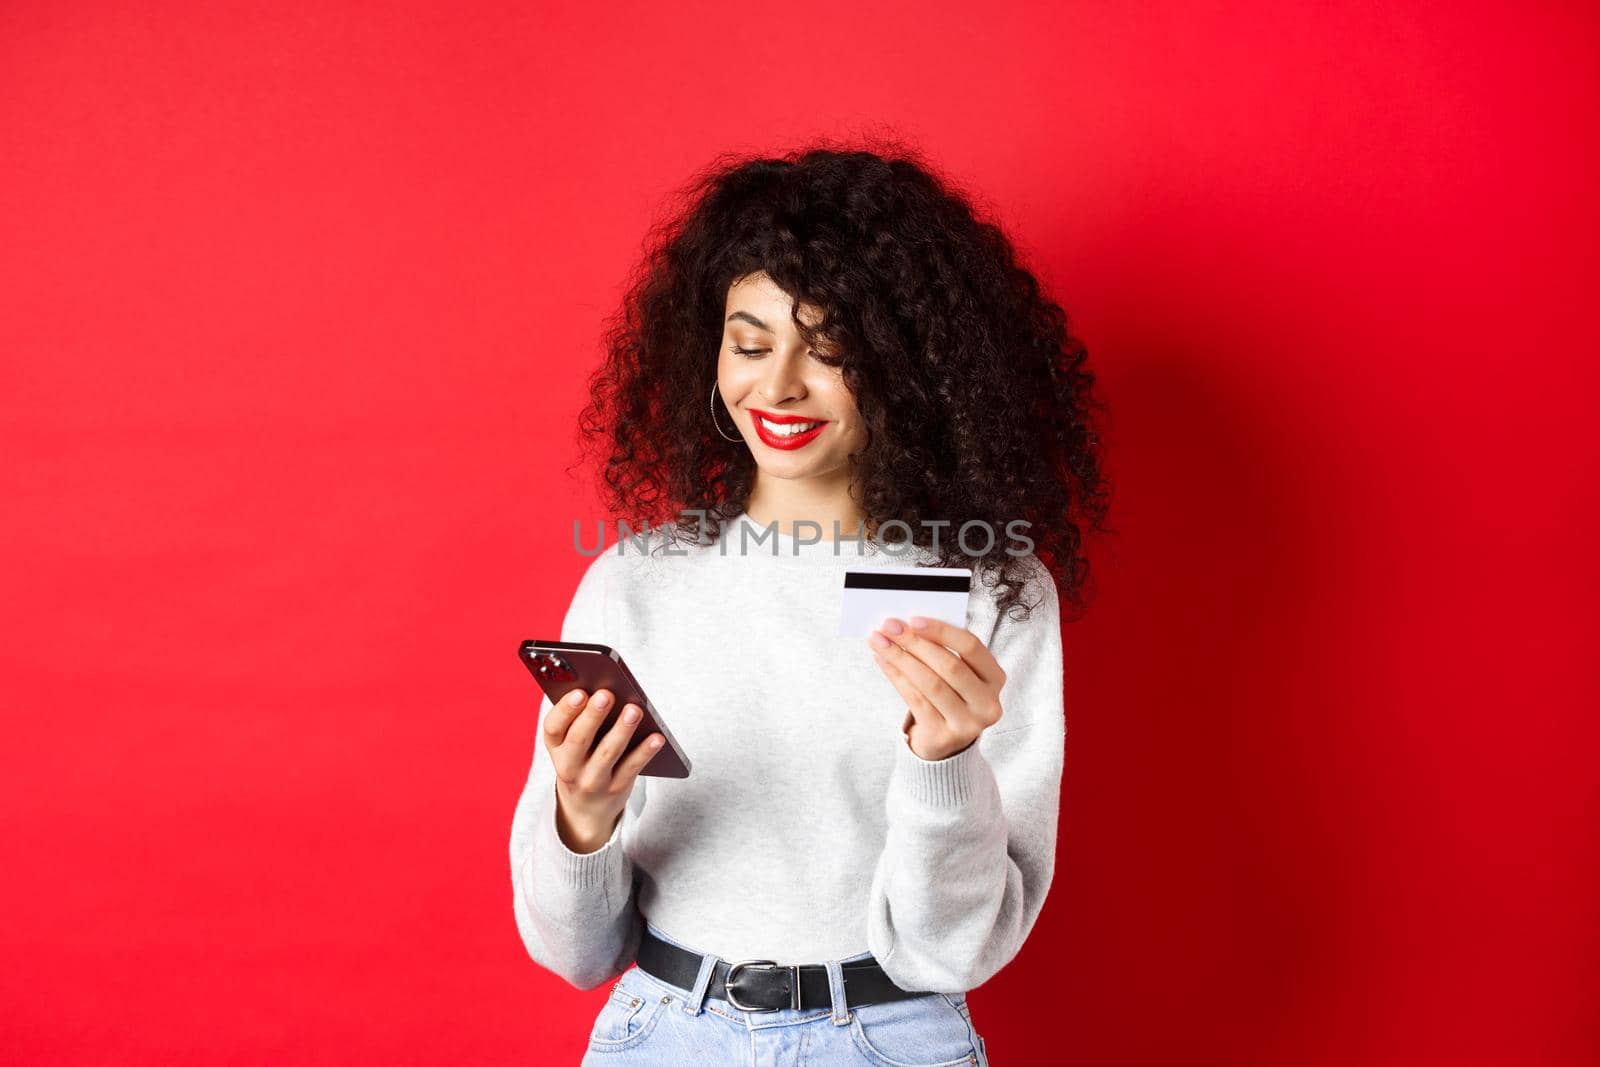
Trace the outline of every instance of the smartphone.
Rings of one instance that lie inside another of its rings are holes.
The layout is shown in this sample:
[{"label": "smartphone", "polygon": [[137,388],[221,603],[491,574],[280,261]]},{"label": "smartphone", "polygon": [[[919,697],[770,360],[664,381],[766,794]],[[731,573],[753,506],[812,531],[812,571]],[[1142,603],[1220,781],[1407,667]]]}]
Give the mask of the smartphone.
[{"label": "smartphone", "polygon": [[665,738],[663,746],[640,771],[640,775],[686,779],[691,769],[690,761],[617,651],[603,644],[532,640],[524,640],[519,647],[519,657],[553,705],[574,689],[582,689],[591,696],[598,688],[612,692],[615,701],[595,734],[596,743],[619,721],[622,708],[631,703],[641,708],[642,716],[618,761],[629,753],[653,733],[658,732]]}]

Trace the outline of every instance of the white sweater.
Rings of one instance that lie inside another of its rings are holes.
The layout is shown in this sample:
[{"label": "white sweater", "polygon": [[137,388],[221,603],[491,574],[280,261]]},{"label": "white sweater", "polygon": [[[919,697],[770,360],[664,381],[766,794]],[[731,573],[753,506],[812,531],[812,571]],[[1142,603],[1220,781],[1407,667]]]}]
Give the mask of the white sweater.
[{"label": "white sweater", "polygon": [[[975,576],[967,620],[1007,673],[1002,718],[965,751],[936,762],[915,755],[902,731],[907,705],[876,665],[866,638],[838,636],[844,568],[932,561],[927,553],[893,555],[878,543],[847,540],[811,544],[768,532],[743,515],[723,526],[720,544],[671,546],[679,555],[648,554],[632,540],[609,546],[588,565],[564,619],[562,640],[606,643],[619,650],[694,766],[687,779],[639,777],[612,838],[593,854],[573,853],[556,834],[553,768],[537,727],[531,770],[513,817],[510,855],[516,923],[531,958],[580,989],[591,989],[627,968],[637,952],[642,916],[674,940],[727,959],[817,964],[870,950],[897,985],[912,990],[963,992],[981,985],[1015,956],[1039,914],[1052,880],[1064,738],[1062,651],[1057,591],[1042,563],[1029,553],[1030,582],[1023,603],[1039,602],[1027,620],[996,619],[992,592]],[[551,704],[540,696],[539,727]]]}]

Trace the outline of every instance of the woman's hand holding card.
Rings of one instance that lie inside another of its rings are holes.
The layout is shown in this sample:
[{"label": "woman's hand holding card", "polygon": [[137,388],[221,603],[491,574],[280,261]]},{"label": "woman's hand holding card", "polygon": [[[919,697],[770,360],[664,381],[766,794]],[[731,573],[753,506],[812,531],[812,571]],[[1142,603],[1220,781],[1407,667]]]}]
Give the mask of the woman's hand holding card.
[{"label": "woman's hand holding card", "polygon": [[999,697],[1007,676],[983,642],[970,631],[941,620],[912,615],[908,625],[890,617],[868,639],[879,667],[909,705],[905,734],[912,751],[921,759],[935,761],[957,754],[973,744],[985,729],[999,721],[1003,713]]}]

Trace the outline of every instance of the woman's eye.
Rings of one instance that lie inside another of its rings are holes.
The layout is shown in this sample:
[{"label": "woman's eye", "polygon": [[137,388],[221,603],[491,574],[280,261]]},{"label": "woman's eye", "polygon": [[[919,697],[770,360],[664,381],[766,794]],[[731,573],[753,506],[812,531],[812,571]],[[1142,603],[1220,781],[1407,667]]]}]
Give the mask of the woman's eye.
[{"label": "woman's eye", "polygon": [[[842,357],[831,353],[819,352],[813,350],[812,355],[820,362],[829,367],[837,367],[843,363]],[[746,358],[758,358],[770,350],[763,348],[746,348],[736,345],[729,348],[731,352]]]}]

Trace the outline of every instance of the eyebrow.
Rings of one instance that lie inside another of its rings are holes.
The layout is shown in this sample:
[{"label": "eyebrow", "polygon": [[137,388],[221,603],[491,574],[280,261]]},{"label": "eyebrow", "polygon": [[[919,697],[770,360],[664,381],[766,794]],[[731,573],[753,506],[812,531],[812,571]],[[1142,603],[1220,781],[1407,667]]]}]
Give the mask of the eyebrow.
[{"label": "eyebrow", "polygon": [[742,320],[747,322],[766,332],[773,332],[770,327],[761,320],[753,315],[743,310],[739,310],[729,315],[726,321],[731,322],[735,320]]}]

